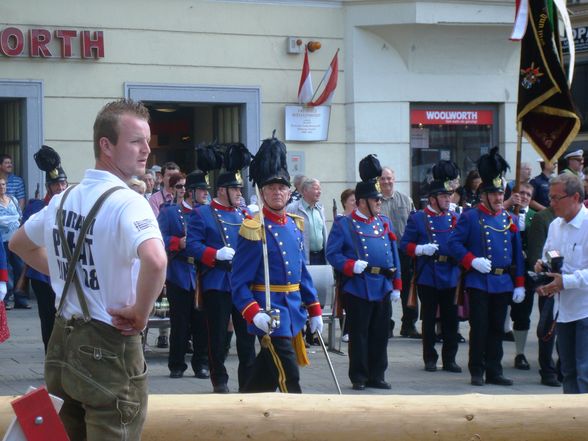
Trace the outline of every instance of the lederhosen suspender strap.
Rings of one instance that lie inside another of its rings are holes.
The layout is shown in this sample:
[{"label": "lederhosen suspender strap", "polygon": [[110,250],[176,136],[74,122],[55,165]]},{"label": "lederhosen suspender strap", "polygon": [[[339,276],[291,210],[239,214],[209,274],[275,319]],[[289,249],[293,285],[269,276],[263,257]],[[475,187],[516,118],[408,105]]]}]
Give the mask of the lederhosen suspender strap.
[{"label": "lederhosen suspender strap", "polygon": [[79,303],[83,313],[84,321],[90,321],[91,318],[79,277],[76,271],[77,263],[81,253],[86,235],[100,208],[105,200],[114,192],[125,187],[120,186],[114,187],[106,191],[98,198],[85,219],[80,231],[73,253],[68,244],[65,234],[64,228],[63,209],[64,203],[69,193],[75,186],[71,186],[65,192],[61,200],[57,213],[57,219],[58,233],[61,241],[65,256],[68,261],[68,268],[57,314],[57,316],[60,316],[65,303],[65,297],[73,280]]}]

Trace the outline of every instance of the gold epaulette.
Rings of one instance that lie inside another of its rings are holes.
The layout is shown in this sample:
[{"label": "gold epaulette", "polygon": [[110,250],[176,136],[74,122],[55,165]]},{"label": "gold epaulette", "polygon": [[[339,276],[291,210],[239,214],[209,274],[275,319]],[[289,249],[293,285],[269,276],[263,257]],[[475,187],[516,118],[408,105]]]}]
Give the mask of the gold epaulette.
[{"label": "gold epaulette", "polygon": [[262,239],[261,223],[254,219],[244,219],[239,231],[239,235],[243,237],[248,240],[254,241],[258,241]]},{"label": "gold epaulette", "polygon": [[304,218],[301,216],[290,213],[287,213],[288,216],[292,218],[295,222],[298,229],[303,232],[304,230]]}]

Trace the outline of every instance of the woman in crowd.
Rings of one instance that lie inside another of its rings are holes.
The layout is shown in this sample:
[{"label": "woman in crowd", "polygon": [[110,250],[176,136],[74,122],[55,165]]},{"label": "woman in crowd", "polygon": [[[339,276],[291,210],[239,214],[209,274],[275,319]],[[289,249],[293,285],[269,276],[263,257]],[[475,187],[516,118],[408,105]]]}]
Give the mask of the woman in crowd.
[{"label": "woman in crowd", "polygon": [[[5,178],[0,178],[0,233],[2,237],[5,254],[10,268],[7,299],[13,294],[15,308],[30,309],[31,307],[28,302],[27,295],[21,291],[14,288],[20,277],[24,269],[24,265],[21,259],[14,253],[8,249],[8,242],[19,227],[22,216],[22,213],[15,197],[7,194],[7,186]],[[7,309],[12,309],[7,304]]]}]

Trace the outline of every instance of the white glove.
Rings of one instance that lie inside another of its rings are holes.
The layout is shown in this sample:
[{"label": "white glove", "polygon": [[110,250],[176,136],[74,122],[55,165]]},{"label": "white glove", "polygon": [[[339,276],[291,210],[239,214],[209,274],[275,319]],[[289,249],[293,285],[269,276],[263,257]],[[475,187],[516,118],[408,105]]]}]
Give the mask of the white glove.
[{"label": "white glove", "polygon": [[490,272],[492,267],[491,261],[487,258],[477,257],[472,260],[472,267],[482,274],[486,274]]},{"label": "white glove", "polygon": [[358,260],[354,262],[353,273],[356,274],[360,274],[365,270],[368,265],[368,261]]},{"label": "white glove", "polygon": [[0,301],[3,301],[7,293],[7,283],[3,281],[1,281],[0,284]]},{"label": "white glove", "polygon": [[418,245],[416,246],[415,253],[418,256],[426,255],[427,256],[431,256],[437,252],[439,248],[439,245],[434,243],[426,243],[428,244]]},{"label": "white glove", "polygon": [[400,296],[401,294],[400,290],[393,290],[391,294],[391,301],[392,303],[396,303],[400,300]]},{"label": "white glove", "polygon": [[216,259],[220,261],[231,261],[235,253],[235,250],[229,247],[224,247],[216,251]]},{"label": "white glove", "polygon": [[322,316],[314,316],[309,318],[309,325],[311,334],[313,334],[317,332],[322,335],[323,327],[323,323]]},{"label": "white glove", "polygon": [[271,317],[267,314],[264,312],[259,312],[254,316],[253,321],[254,325],[261,330],[267,334],[268,334],[270,329]]},{"label": "white glove", "polygon": [[517,287],[515,288],[514,289],[512,299],[514,303],[520,303],[524,300],[525,296],[525,288],[523,287]]}]

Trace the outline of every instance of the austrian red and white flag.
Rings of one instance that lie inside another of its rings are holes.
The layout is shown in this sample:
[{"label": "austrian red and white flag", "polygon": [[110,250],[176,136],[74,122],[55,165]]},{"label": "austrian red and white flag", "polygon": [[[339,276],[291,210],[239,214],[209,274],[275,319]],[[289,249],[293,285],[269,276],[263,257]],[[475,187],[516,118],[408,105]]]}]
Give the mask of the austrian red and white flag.
[{"label": "austrian red and white flag", "polygon": [[528,0],[516,0],[516,5],[515,20],[513,30],[510,37],[510,40],[515,41],[520,41],[525,34],[527,26],[528,21],[529,9]]},{"label": "austrian red and white flag", "polygon": [[305,49],[305,53],[301,76],[299,85],[298,94],[298,100],[299,104],[304,105],[308,104],[312,100],[313,94],[313,89],[311,76],[309,64],[308,59],[308,51],[309,50]]},{"label": "austrian red and white flag", "polygon": [[332,101],[337,84],[338,76],[338,49],[329,67],[325,73],[321,82],[327,82],[323,91],[316,101],[308,104],[312,106],[330,105]]}]

